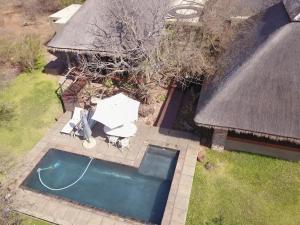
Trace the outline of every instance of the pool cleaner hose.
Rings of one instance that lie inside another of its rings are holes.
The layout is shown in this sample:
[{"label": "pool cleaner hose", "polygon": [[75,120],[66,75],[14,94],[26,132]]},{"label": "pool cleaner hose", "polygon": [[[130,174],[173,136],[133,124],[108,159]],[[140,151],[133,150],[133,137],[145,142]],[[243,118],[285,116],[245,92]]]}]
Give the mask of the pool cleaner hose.
[{"label": "pool cleaner hose", "polygon": [[83,178],[93,160],[93,158],[91,158],[88,164],[81,175],[79,176],[77,180],[70,184],[64,187],[58,188],[52,188],[46,185],[42,180],[41,175],[41,171],[45,170],[54,169],[58,167],[58,164],[56,164],[53,166],[52,166],[45,168],[38,168],[37,171],[40,183],[46,188],[52,191],[59,191],[64,190],[73,186]]}]

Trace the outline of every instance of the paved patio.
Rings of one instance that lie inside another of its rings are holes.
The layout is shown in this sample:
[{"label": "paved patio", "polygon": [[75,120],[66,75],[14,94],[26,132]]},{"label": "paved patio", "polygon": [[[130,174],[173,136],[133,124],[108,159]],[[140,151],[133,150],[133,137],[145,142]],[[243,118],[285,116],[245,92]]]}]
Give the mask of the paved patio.
[{"label": "paved patio", "polygon": [[178,160],[162,222],[163,225],[183,225],[185,223],[189,202],[197,156],[200,146],[197,138],[187,133],[154,127],[148,126],[138,123],[138,132],[136,136],[131,139],[130,149],[125,149],[123,153],[114,147],[108,148],[108,144],[105,141],[105,137],[102,131],[102,126],[98,123],[93,130],[93,135],[97,142],[96,147],[90,150],[83,149],[82,144],[82,140],[65,135],[59,134],[61,129],[71,116],[71,113],[65,113],[59,120],[36,145],[26,156],[12,174],[10,179],[15,179],[16,191],[14,207],[17,211],[46,220],[53,223],[64,225],[116,225],[143,224],[133,220],[121,217],[98,210],[86,207],[64,200],[23,189],[20,185],[44,155],[49,148],[55,148],[70,152],[131,166],[139,167],[145,152],[148,144],[152,144],[175,149],[180,151]]}]

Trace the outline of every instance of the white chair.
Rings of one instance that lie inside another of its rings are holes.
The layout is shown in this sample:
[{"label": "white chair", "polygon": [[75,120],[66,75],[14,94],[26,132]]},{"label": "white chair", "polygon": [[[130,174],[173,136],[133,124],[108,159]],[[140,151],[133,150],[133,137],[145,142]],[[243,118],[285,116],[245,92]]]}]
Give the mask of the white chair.
[{"label": "white chair", "polygon": [[129,148],[129,138],[125,138],[118,140],[118,147],[122,152],[124,148]]},{"label": "white chair", "polygon": [[119,138],[120,137],[114,136],[107,135],[109,136],[107,136],[108,142],[109,149],[111,145],[116,146],[117,146]]},{"label": "white chair", "polygon": [[66,124],[61,131],[61,133],[70,134],[71,134],[71,133],[78,124],[80,123],[81,119],[81,114],[80,114],[83,109],[78,107],[75,107],[72,117]]}]

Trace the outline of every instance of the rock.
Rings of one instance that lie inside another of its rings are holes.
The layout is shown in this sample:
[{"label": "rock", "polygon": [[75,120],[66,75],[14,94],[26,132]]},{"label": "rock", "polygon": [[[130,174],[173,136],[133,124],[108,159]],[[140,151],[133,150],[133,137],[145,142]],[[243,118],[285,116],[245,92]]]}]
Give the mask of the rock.
[{"label": "rock", "polygon": [[148,105],[151,105],[155,103],[156,102],[156,98],[153,96],[149,94],[145,97],[145,99],[144,103]]},{"label": "rock", "polygon": [[146,117],[154,113],[155,111],[155,109],[150,105],[148,105],[142,104],[139,109],[139,115],[142,117]]},{"label": "rock", "polygon": [[31,26],[35,24],[36,23],[32,22],[25,21],[25,23],[24,21],[22,25],[25,26]]},{"label": "rock", "polygon": [[206,168],[204,169],[211,170],[216,166],[212,163],[208,162],[206,162],[204,166]]},{"label": "rock", "polygon": [[3,209],[2,215],[6,218],[10,215],[11,209],[7,207]]},{"label": "rock", "polygon": [[199,151],[197,158],[197,161],[202,162],[203,162],[205,158],[205,154],[204,151]]},{"label": "rock", "polygon": [[9,201],[12,196],[10,193],[8,194],[6,194],[4,198],[5,201]]}]

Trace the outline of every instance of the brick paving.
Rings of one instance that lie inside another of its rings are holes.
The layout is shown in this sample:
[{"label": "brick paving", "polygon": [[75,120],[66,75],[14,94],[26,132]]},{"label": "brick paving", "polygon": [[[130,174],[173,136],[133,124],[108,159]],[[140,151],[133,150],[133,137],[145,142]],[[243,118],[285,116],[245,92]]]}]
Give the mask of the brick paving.
[{"label": "brick paving", "polygon": [[60,134],[60,130],[69,119],[71,114],[66,112],[59,120],[33,148],[25,157],[20,164],[11,175],[11,179],[15,179],[16,194],[14,204],[16,210],[23,213],[57,224],[66,225],[115,225],[144,224],[139,222],[90,208],[81,206],[71,202],[37,193],[20,187],[21,184],[40,160],[45,154],[49,148],[55,148],[87,156],[109,161],[131,166],[139,167],[148,145],[152,144],[175,149],[180,151],[176,168],[161,225],[184,225],[186,219],[196,162],[197,155],[200,148],[197,138],[187,133],[155,127],[151,127],[140,123],[137,124],[138,128],[137,135],[131,139],[130,148],[126,149],[122,152],[111,146],[110,149],[105,141],[105,136],[102,131],[102,126],[98,123],[93,129],[93,135],[98,143],[94,149],[87,150],[82,147],[82,140],[65,135]]}]

